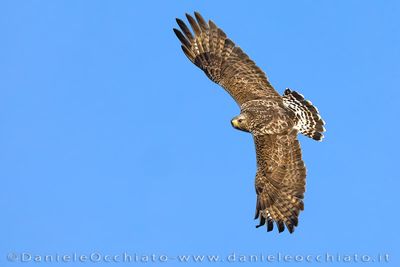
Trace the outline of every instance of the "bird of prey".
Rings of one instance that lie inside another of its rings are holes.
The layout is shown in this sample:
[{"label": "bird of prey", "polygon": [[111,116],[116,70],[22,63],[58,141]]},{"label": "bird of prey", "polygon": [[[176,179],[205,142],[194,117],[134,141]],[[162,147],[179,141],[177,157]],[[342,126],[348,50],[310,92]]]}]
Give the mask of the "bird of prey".
[{"label": "bird of prey", "polygon": [[187,19],[193,31],[193,34],[182,20],[176,19],[178,25],[181,30],[173,29],[181,44],[181,48],[189,60],[202,70],[210,79],[224,88],[234,99],[241,109],[240,114],[231,120],[232,126],[239,130],[251,133],[254,139],[256,151],[257,169],[255,180],[255,190],[257,195],[255,219],[259,219],[258,227],[266,225],[267,231],[272,231],[275,222],[280,234],[286,227],[291,234],[298,225],[299,212],[304,210],[303,200],[305,189],[306,169],[302,158],[300,145],[297,138],[298,132],[317,141],[322,140],[325,129],[317,108],[300,94],[289,89],[285,90],[282,96],[275,90],[268,80],[264,72],[219,28],[210,19],[207,23],[199,13],[195,12],[193,16],[186,14]]}]

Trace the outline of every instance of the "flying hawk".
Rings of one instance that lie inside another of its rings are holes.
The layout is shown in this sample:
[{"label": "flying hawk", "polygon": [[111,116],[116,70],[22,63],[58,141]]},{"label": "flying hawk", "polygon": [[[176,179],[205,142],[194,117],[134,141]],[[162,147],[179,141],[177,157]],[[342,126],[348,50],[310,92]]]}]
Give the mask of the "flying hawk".
[{"label": "flying hawk", "polygon": [[191,62],[204,71],[211,80],[220,85],[231,95],[240,107],[242,113],[231,120],[232,126],[239,130],[252,133],[255,142],[257,162],[257,171],[255,181],[255,189],[257,196],[255,219],[260,218],[257,227],[266,225],[268,231],[272,231],[275,222],[279,231],[284,231],[285,225],[291,234],[298,224],[298,218],[300,211],[304,210],[303,200],[305,189],[306,168],[302,159],[301,150],[297,136],[299,132],[317,141],[322,141],[324,129],[324,122],[321,118],[317,109],[310,101],[304,99],[302,95],[289,89],[285,90],[282,97],[269,82],[264,72],[233,42],[211,20],[207,23],[199,13],[195,12],[195,17],[185,14],[193,30],[193,34],[182,20],[176,19],[181,31],[173,29],[176,35],[182,44],[182,50]]}]

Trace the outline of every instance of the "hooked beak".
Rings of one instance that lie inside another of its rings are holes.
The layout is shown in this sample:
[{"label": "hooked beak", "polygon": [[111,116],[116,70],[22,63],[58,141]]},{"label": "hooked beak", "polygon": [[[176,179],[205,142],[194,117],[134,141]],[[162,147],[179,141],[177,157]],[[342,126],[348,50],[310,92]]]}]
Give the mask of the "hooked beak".
[{"label": "hooked beak", "polygon": [[239,124],[237,119],[233,119],[232,121],[231,119],[231,123],[234,128],[238,129],[239,128]]}]

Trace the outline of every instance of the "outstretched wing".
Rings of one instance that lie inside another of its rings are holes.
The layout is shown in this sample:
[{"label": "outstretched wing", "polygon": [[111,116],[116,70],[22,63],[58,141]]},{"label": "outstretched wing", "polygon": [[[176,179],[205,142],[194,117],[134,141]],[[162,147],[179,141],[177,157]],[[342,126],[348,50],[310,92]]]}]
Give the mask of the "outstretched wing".
[{"label": "outstretched wing", "polygon": [[286,135],[266,135],[254,137],[256,149],[258,170],[257,171],[255,184],[257,196],[256,213],[255,219],[260,218],[260,223],[257,227],[266,224],[268,232],[272,230],[275,221],[280,232],[284,231],[285,225],[291,234],[298,223],[298,218],[300,211],[304,209],[303,199],[305,190],[306,169],[301,156],[301,150],[300,145],[297,139],[297,132],[295,131]]},{"label": "outstretched wing", "polygon": [[282,101],[281,98],[268,81],[266,76],[262,70],[237,46],[228,38],[225,33],[214,24],[211,20],[207,23],[199,13],[195,12],[195,20],[191,15],[185,14],[193,30],[193,34],[182,20],[177,19],[177,22],[182,32],[176,29],[173,30],[182,44],[182,49],[186,56],[197,66],[204,71],[211,80],[221,85],[235,100],[240,105],[250,100],[265,98],[274,98],[278,101]]}]

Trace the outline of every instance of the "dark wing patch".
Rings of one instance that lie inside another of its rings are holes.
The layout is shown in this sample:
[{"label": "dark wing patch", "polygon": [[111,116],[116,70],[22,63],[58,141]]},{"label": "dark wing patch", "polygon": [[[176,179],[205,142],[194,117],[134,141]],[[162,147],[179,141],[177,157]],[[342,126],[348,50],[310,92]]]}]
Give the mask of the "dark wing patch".
[{"label": "dark wing patch", "polygon": [[194,36],[182,20],[176,19],[181,31],[174,29],[175,33],[182,44],[182,49],[188,59],[205,72],[206,75],[213,81],[221,85],[235,100],[240,105],[250,100],[265,98],[275,99],[280,102],[283,100],[270,84],[264,72],[237,46],[229,39],[223,31],[214,24],[211,20],[207,23],[199,13],[195,12],[195,20],[191,15],[185,14],[193,30]]},{"label": "dark wing patch", "polygon": [[254,137],[256,148],[258,170],[257,171],[255,185],[257,196],[256,213],[255,217],[260,219],[259,227],[266,224],[268,232],[273,230],[273,222],[276,223],[279,232],[283,232],[286,227],[291,234],[298,223],[298,218],[300,211],[304,209],[303,198],[304,199],[306,171],[301,155],[301,150],[295,130],[287,135],[266,135]]}]

